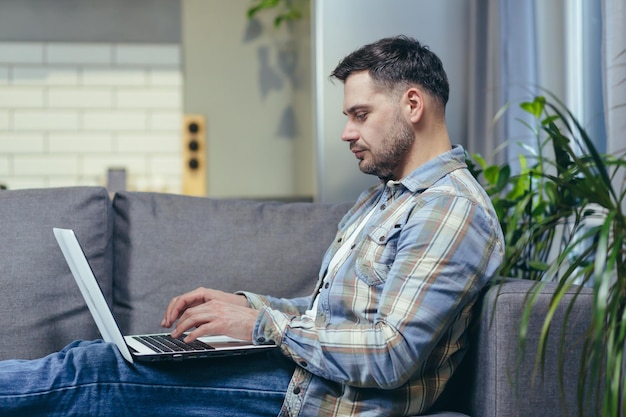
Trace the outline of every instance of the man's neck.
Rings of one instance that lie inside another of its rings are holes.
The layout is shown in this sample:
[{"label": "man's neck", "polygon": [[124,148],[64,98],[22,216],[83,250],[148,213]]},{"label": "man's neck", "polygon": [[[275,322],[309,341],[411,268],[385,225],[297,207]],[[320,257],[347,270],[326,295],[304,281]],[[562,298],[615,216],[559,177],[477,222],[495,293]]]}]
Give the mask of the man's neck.
[{"label": "man's neck", "polygon": [[417,136],[413,144],[407,153],[403,162],[401,165],[401,169],[394,173],[394,178],[387,178],[386,180],[391,179],[400,180],[412,172],[419,167],[442,154],[451,150],[452,146],[446,128],[436,132],[431,136]]}]

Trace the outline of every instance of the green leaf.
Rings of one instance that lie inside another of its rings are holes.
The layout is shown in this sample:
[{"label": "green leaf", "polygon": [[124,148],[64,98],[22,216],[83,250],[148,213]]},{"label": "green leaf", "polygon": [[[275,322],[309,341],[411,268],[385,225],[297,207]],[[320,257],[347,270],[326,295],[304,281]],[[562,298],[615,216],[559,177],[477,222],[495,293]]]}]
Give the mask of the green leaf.
[{"label": "green leaf", "polygon": [[492,185],[496,185],[498,183],[498,179],[500,174],[500,168],[496,166],[490,166],[485,169],[484,168],[483,174],[485,179],[488,183]]},{"label": "green leaf", "polygon": [[511,170],[510,165],[506,164],[501,167],[497,180],[496,186],[498,190],[502,190],[506,187],[510,180],[511,174]]},{"label": "green leaf", "polygon": [[553,115],[547,117],[541,121],[542,125],[548,125],[553,123],[559,119],[559,116],[555,115]]},{"label": "green leaf", "polygon": [[275,28],[280,26],[282,22],[300,19],[302,15],[301,14],[298,10],[294,9],[290,9],[285,13],[280,14],[275,18],[274,23]]},{"label": "green leaf", "polygon": [[539,261],[533,260],[532,259],[529,263],[529,266],[538,271],[546,271],[549,269],[549,265],[547,263]]},{"label": "green leaf", "polygon": [[487,165],[486,161],[480,154],[474,153],[476,154],[472,154],[473,159],[478,163],[483,170],[486,169]]},{"label": "green leaf", "polygon": [[274,8],[278,6],[280,4],[281,0],[259,0],[256,5],[249,8],[247,12],[247,15],[249,19],[253,18],[259,11],[266,9]]},{"label": "green leaf", "polygon": [[531,102],[525,102],[521,103],[520,107],[527,112],[531,114],[536,118],[540,117],[545,107],[546,99],[542,96],[538,96]]},{"label": "green leaf", "polygon": [[519,200],[520,198],[528,192],[529,184],[529,180],[527,176],[518,176],[511,178],[510,182],[512,186],[509,192],[506,196],[506,198],[515,201]]},{"label": "green leaf", "polygon": [[278,28],[283,22],[296,20],[302,17],[301,11],[297,8],[292,6],[290,0],[257,0],[256,4],[251,7],[247,10],[247,16],[250,20],[259,12],[263,10],[276,9],[276,16],[274,19],[274,27]]}]

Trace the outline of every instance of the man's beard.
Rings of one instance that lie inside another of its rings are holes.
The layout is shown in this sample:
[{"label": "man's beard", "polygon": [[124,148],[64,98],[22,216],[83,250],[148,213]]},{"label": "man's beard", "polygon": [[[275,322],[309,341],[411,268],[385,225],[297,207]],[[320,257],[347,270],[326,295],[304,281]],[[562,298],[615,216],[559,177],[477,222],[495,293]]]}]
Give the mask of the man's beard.
[{"label": "man's beard", "polygon": [[398,167],[415,140],[413,131],[410,125],[397,112],[395,116],[396,122],[389,131],[379,147],[379,152],[375,155],[370,148],[371,161],[367,162],[362,159],[359,166],[363,173],[375,175],[383,180],[398,179],[394,177],[393,171]]}]

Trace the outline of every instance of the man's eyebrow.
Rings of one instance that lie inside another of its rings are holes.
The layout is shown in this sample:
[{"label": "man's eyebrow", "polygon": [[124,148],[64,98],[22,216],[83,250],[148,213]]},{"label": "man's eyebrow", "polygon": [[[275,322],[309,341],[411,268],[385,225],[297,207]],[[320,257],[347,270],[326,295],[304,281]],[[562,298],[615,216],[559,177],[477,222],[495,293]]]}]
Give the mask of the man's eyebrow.
[{"label": "man's eyebrow", "polygon": [[357,104],[343,111],[343,114],[347,116],[347,115],[354,114],[359,111],[362,110],[368,110],[372,107],[371,106],[363,104]]}]

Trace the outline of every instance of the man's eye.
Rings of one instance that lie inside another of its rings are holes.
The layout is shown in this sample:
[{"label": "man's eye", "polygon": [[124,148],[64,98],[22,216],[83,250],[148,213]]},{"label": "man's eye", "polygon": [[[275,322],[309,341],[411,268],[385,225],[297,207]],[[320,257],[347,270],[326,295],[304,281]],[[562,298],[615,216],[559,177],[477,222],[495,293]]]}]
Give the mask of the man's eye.
[{"label": "man's eye", "polygon": [[355,119],[361,121],[365,120],[367,115],[366,113],[358,113],[356,114],[355,115]]}]

